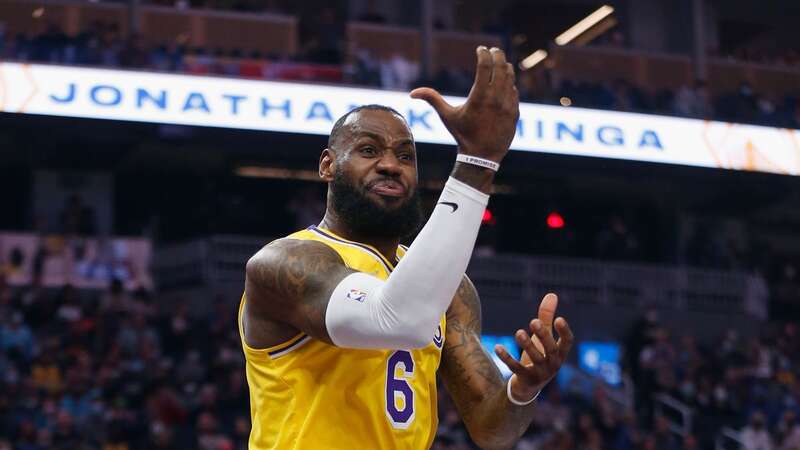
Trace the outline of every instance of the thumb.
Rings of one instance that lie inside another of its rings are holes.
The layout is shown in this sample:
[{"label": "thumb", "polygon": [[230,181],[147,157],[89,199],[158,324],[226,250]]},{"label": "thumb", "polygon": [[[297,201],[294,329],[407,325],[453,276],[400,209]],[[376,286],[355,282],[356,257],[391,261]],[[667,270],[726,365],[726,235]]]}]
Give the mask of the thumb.
[{"label": "thumb", "polygon": [[436,111],[442,119],[444,119],[449,116],[454,108],[446,102],[439,92],[431,88],[423,87],[415,89],[410,92],[410,97],[423,100],[430,104]]},{"label": "thumb", "polygon": [[549,330],[552,330],[553,324],[558,303],[558,298],[556,294],[552,293],[548,293],[543,299],[539,306],[538,317],[544,327]]}]

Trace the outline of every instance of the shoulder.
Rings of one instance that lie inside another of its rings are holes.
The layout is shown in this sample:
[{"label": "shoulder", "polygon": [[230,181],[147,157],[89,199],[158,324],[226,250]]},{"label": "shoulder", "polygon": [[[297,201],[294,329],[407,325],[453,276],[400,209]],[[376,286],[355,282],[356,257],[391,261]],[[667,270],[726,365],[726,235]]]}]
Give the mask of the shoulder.
[{"label": "shoulder", "polygon": [[313,269],[326,265],[344,265],[342,258],[329,246],[317,241],[288,238],[283,238],[271,242],[263,247],[248,260],[246,266],[246,271],[248,278],[259,280],[268,276],[274,271],[282,268],[287,269],[302,269],[305,264],[311,264]]},{"label": "shoulder", "polygon": [[246,266],[246,290],[259,292],[263,294],[277,294],[277,298],[288,299],[300,297],[318,288],[328,280],[337,279],[341,273],[348,270],[340,255],[327,245],[317,241],[288,238],[284,238],[269,243],[249,259]]}]

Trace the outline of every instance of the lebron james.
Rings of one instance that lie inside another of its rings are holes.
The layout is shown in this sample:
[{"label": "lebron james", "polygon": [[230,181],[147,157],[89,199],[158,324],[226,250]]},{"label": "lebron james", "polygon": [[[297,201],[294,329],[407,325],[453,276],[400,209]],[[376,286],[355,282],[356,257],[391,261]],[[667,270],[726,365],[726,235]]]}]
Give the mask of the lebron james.
[{"label": "lebron james", "polygon": [[319,176],[328,183],[327,211],[319,224],[268,244],[248,261],[239,318],[250,393],[252,426],[249,449],[429,449],[434,439],[437,426],[437,371],[453,399],[473,440],[483,448],[511,448],[530,423],[538,392],[557,372],[572,346],[573,336],[564,318],[554,319],[558,299],[552,293],[545,296],[527,330],[518,330],[514,338],[524,351],[518,361],[499,345],[494,351],[513,373],[507,383],[481,345],[481,311],[477,291],[465,275],[495,174],[514,137],[519,111],[514,71],[501,49],[478,47],[476,77],[466,103],[454,108],[435,91],[426,87],[411,91],[411,97],[429,102],[457,142],[459,155],[433,212],[409,248],[400,245],[401,238],[419,229],[421,215],[417,192],[417,166],[414,139],[403,117],[391,108],[371,104],[355,109],[336,121],[319,162]]}]

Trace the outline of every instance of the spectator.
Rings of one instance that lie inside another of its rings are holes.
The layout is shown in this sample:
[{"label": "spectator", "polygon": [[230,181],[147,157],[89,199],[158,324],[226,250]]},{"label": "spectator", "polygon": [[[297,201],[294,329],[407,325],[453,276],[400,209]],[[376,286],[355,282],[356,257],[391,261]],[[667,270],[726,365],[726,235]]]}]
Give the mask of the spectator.
[{"label": "spectator", "polygon": [[696,80],[693,86],[681,86],[677,91],[674,98],[673,109],[674,113],[681,116],[707,119],[713,117],[713,109],[709,92],[706,83],[701,80]]},{"label": "spectator", "polygon": [[698,441],[696,437],[691,434],[687,434],[683,439],[683,445],[682,450],[698,450],[700,449]]},{"label": "spectator", "polygon": [[25,360],[29,360],[33,354],[34,348],[34,338],[29,327],[24,323],[22,314],[18,312],[13,312],[7,324],[4,325],[0,324],[0,344],[3,351],[18,355]]},{"label": "spectator", "polygon": [[150,435],[147,447],[154,450],[178,450],[182,447],[177,446],[175,442],[174,433],[172,429],[159,422],[154,422],[150,428]]},{"label": "spectator", "polygon": [[381,86],[388,89],[404,90],[404,91],[409,89],[413,82],[417,80],[419,76],[419,65],[410,61],[397,51],[387,60],[380,62]]},{"label": "spectator", "polygon": [[57,363],[53,354],[45,351],[39,356],[38,360],[34,362],[30,369],[32,385],[37,388],[53,393],[61,391],[62,385],[62,374],[61,369]]},{"label": "spectator", "polygon": [[147,67],[149,64],[150,60],[146,51],[143,36],[139,34],[132,34],[126,42],[119,55],[120,66],[128,68]]},{"label": "spectator", "polygon": [[781,420],[777,427],[777,433],[779,445],[779,450],[795,450],[800,449],[800,424],[797,420],[797,413],[791,410],[785,411]]},{"label": "spectator", "polygon": [[658,450],[681,450],[680,446],[675,436],[669,428],[669,423],[666,417],[659,415],[655,416],[654,430],[652,436],[656,442],[656,446]]},{"label": "spectator", "polygon": [[748,425],[740,432],[744,450],[774,450],[772,439],[766,427],[766,418],[762,412],[758,411],[752,414]]}]

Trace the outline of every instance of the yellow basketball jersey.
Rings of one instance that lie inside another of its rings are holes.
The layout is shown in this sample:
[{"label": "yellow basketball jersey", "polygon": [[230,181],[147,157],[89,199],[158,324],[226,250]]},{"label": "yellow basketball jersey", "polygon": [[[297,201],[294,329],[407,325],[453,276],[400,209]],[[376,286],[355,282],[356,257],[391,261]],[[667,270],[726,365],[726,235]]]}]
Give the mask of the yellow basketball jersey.
[{"label": "yellow basketball jersey", "polygon": [[[436,377],[444,339],[446,322],[444,316],[427,347],[410,351],[396,350],[359,350],[340,348],[323,342],[301,333],[284,343],[265,349],[252,349],[242,338],[250,396],[252,427],[249,442],[249,450],[284,449],[312,450],[319,449],[428,449],[432,444],[438,424]],[[389,261],[372,246],[343,239],[324,229],[313,227],[293,234],[287,238],[321,241],[338,253],[349,268],[385,279],[405,252],[403,248],[398,249],[395,261]],[[243,296],[239,311],[239,327],[241,333],[241,310],[247,299]]]}]

